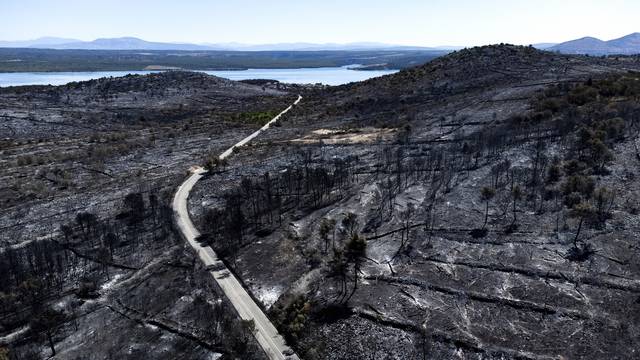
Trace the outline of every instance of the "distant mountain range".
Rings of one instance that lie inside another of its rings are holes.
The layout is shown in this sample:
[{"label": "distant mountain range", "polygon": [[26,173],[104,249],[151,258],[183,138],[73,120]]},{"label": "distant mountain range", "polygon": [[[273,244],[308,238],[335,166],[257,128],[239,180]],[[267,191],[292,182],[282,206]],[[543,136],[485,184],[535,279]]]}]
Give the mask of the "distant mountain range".
[{"label": "distant mountain range", "polygon": [[185,50],[189,51],[208,50],[216,50],[209,46],[181,43],[172,43],[150,42],[140,39],[132,37],[112,38],[103,38],[90,41],[82,41],[74,39],[69,39],[49,37],[34,39],[36,40],[11,42],[9,41],[0,41],[0,47],[9,48],[30,48],[53,49],[70,49],[93,50]]},{"label": "distant mountain range", "polygon": [[340,51],[367,50],[454,50],[461,49],[461,47],[446,46],[436,47],[429,47],[409,46],[397,45],[373,42],[359,42],[342,44],[334,43],[326,43],[322,44],[298,42],[299,43],[283,43],[255,45],[238,43],[210,44],[203,44],[216,48],[221,48],[225,50],[248,51],[329,51],[327,50]]},{"label": "distant mountain range", "polygon": [[0,47],[24,48],[33,47],[50,47],[59,45],[67,43],[78,42],[79,40],[74,39],[51,37],[43,37],[35,40],[17,41],[0,41]]},{"label": "distant mountain range", "polygon": [[587,37],[562,43],[549,48],[546,50],[569,54],[609,55],[623,55],[640,54],[640,33],[634,33],[623,37],[609,41],[605,41],[592,37]]},{"label": "distant mountain range", "polygon": [[0,48],[33,48],[56,49],[103,50],[164,50],[187,51],[210,51],[214,50],[231,51],[325,51],[329,50],[340,51],[371,50],[440,50],[456,50],[462,48],[453,46],[429,47],[405,46],[371,42],[363,42],[343,44],[331,43],[322,44],[306,43],[285,43],[254,45],[238,43],[204,44],[150,42],[135,37],[103,38],[90,41],[49,37],[45,37],[34,40],[26,41],[0,41]]},{"label": "distant mountain range", "polygon": [[[82,41],[74,39],[50,37],[44,37],[38,39],[26,41],[0,41],[0,48],[29,48],[52,49],[105,50],[141,50],[208,51],[289,51],[366,51],[377,50],[400,51],[416,50],[427,51],[449,51],[462,49],[462,47],[452,46],[427,47],[398,45],[373,42],[359,42],[342,44],[334,43],[326,43],[322,44],[301,42],[291,43],[260,44],[256,45],[239,43],[208,43],[202,44],[180,43],[152,42],[133,37],[107,38],[102,38],[91,41]],[[587,37],[562,43],[541,43],[532,45],[539,49],[571,54],[609,55],[620,54],[626,55],[633,54],[640,54],[640,33],[634,33],[618,39],[605,41],[592,37]]]},{"label": "distant mountain range", "polygon": [[122,38],[102,38],[87,42],[79,41],[55,45],[50,48],[57,49],[71,49],[94,50],[185,50],[189,51],[208,50],[212,50],[207,46],[184,43],[173,43],[151,42],[132,37],[124,37]]}]

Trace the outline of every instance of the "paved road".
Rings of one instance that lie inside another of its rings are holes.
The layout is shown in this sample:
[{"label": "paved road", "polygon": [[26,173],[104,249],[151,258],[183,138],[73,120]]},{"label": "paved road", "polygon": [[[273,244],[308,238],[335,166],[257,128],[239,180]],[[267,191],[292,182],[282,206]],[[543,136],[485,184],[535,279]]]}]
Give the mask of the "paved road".
[{"label": "paved road", "polygon": [[[286,344],[274,326],[246,291],[235,276],[229,271],[211,248],[202,246],[195,240],[200,234],[191,221],[187,207],[187,200],[190,192],[194,185],[202,178],[206,171],[201,168],[192,169],[192,175],[178,188],[173,201],[173,209],[177,225],[185,238],[197,253],[204,265],[213,269],[209,271],[233,305],[243,320],[254,320],[256,331],[254,335],[258,342],[270,359],[287,359],[294,360],[299,359]],[[243,146],[266,130],[283,115],[300,102],[302,98],[300,95],[294,103],[261,128],[221,154],[219,159],[224,159],[231,155],[236,147]],[[293,354],[288,356],[284,354]]]}]

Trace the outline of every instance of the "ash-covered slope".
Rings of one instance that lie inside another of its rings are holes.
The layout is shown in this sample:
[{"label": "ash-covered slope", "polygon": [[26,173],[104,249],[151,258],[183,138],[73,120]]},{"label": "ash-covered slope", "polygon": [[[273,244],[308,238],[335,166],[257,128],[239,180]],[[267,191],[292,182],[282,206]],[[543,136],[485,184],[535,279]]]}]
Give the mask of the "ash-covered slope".
[{"label": "ash-covered slope", "polygon": [[461,50],[434,60],[424,65],[404,70],[394,74],[344,86],[336,89],[335,94],[349,98],[360,96],[368,96],[382,98],[397,96],[407,100],[423,101],[440,96],[448,96],[499,87],[503,85],[527,81],[552,80],[575,77],[586,72],[596,73],[611,68],[622,67],[626,63],[640,63],[639,59],[631,58],[618,62],[613,60],[564,55],[543,51],[530,47],[507,45],[494,45]]},{"label": "ash-covered slope", "polygon": [[[235,83],[199,74],[176,72],[140,77],[99,80],[60,87],[18,88],[0,90],[0,116],[9,135],[2,140],[0,241],[13,251],[1,251],[3,306],[2,336],[10,335],[9,356],[40,359],[51,353],[44,335],[49,328],[59,359],[74,359],[88,352],[100,357],[126,356],[212,358],[214,352],[245,359],[251,324],[238,323],[227,310],[210,306],[218,295],[197,273],[172,230],[167,201],[188,168],[220,152],[253,131],[303,92],[303,101],[265,133],[199,182],[189,198],[189,209],[205,241],[227,260],[303,359],[486,359],[635,358],[639,346],[640,250],[638,246],[640,94],[637,58],[600,59],[559,55],[515,46],[491,46],[460,51],[428,64],[390,76],[335,88],[275,88]],[[69,316],[48,318],[47,308]],[[22,299],[40,300],[36,308]]]},{"label": "ash-covered slope", "polygon": [[[211,244],[224,254],[257,298],[261,300],[302,357],[312,359],[396,358],[409,359],[462,357],[472,359],[634,358],[638,343],[637,315],[640,292],[640,264],[637,259],[638,205],[636,171],[639,163],[637,138],[640,120],[640,74],[628,71],[640,66],[634,58],[602,59],[563,56],[522,47],[492,46],[461,51],[423,66],[378,79],[307,94],[299,107],[259,144],[243,151],[223,173],[216,173],[194,189],[190,206],[203,231],[213,234]],[[232,235],[242,228],[240,242]]]},{"label": "ash-covered slope", "polygon": [[617,59],[607,59],[557,54],[528,47],[508,45],[494,45],[461,50],[434,60],[426,64],[390,75],[333,88],[307,96],[305,109],[313,109],[303,115],[308,119],[317,119],[323,121],[334,119],[344,123],[354,121],[360,126],[386,126],[399,127],[411,122],[412,127],[431,126],[433,121],[443,118],[464,117],[466,113],[475,112],[475,117],[490,117],[482,120],[493,120],[493,105],[497,106],[496,117],[506,117],[512,112],[520,112],[526,109],[528,99],[546,85],[562,82],[582,81],[604,73],[629,70],[640,67],[640,57],[621,57]]},{"label": "ash-covered slope", "polygon": [[45,359],[55,353],[55,359],[76,359],[81,358],[212,359],[224,354],[231,358],[264,358],[263,350],[255,347],[248,324],[241,323],[206,270],[197,266],[190,249],[174,231],[170,203],[177,185],[181,183],[187,170],[250,134],[292,102],[298,96],[274,88],[234,82],[198,73],[167,72],[159,74],[102,79],[59,86],[2,88],[0,92],[0,270],[0,295],[2,306],[0,310],[0,352],[10,359]]}]

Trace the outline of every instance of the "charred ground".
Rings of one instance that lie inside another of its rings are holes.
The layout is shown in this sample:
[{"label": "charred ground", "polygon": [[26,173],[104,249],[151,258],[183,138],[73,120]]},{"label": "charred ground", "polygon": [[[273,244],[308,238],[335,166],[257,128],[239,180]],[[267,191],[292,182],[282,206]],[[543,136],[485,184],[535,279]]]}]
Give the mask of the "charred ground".
[{"label": "charred ground", "polygon": [[209,176],[192,197],[191,207],[203,230],[211,232],[212,245],[222,252],[305,358],[450,358],[456,354],[471,358],[634,358],[638,328],[632,314],[637,312],[639,293],[637,250],[638,87],[637,58],[601,59],[562,56],[523,47],[493,46],[461,51],[399,74],[307,94],[295,113],[259,143],[243,151],[227,169]]},{"label": "charred ground", "polygon": [[[177,277],[199,278],[192,266],[170,262],[184,252],[161,209],[190,164],[208,162],[212,173],[195,187],[189,206],[205,241],[221,253],[303,358],[496,358],[636,358],[640,288],[638,253],[638,133],[640,117],[640,62],[631,56],[611,59],[566,56],[506,45],[463,50],[390,76],[334,88],[308,88],[269,84],[240,84],[186,72],[96,81],[55,88],[8,89],[0,94],[4,124],[11,133],[3,143],[3,231],[5,246],[20,244],[16,257],[36,280],[49,273],[71,281],[64,286],[77,292],[85,276],[59,275],[53,270],[34,270],[30,259],[51,252],[31,243],[37,236],[55,239],[55,250],[72,258],[90,254],[94,267],[66,267],[98,276],[97,287],[115,276],[113,265],[133,283],[140,276],[142,288],[126,286],[100,297],[98,302],[134,319],[115,328],[141,335],[140,349],[150,348],[165,329],[157,323],[167,324],[182,343],[168,345],[167,352],[189,348],[185,356],[199,357],[216,351],[233,357],[233,349],[216,347],[220,332],[205,336],[193,315],[203,301],[173,300],[181,296],[214,300],[216,291],[203,291],[206,280],[176,281]],[[226,165],[207,160],[288,103],[300,92],[305,100],[254,143],[241,149]],[[96,326],[89,316],[77,332],[69,322],[60,321],[54,340],[71,354],[90,348],[107,358],[112,345],[97,346],[89,339],[79,346],[72,337]],[[32,328],[20,332],[28,319],[2,323],[23,346],[38,338]],[[3,292],[16,294],[25,279],[12,274],[3,285]],[[108,256],[110,233],[126,244]],[[50,285],[45,302],[55,309],[60,298]],[[144,301],[154,296],[167,298],[154,305]],[[72,224],[68,239],[59,224]],[[51,155],[63,150],[72,155],[65,159]],[[31,308],[15,299],[11,306]],[[65,129],[62,141],[56,132]]]},{"label": "charred ground", "polygon": [[170,201],[174,190],[189,169],[259,127],[265,116],[288,105],[290,96],[276,84],[250,85],[195,73],[169,72],[161,74],[97,80],[58,87],[27,87],[0,89],[0,116],[2,120],[2,176],[0,225],[2,282],[2,328],[13,359],[46,358],[52,350],[46,346],[50,337],[59,358],[77,358],[92,352],[98,358],[138,358],[142,352],[158,358],[210,358],[215,352],[231,356],[263,356],[258,350],[241,342],[253,341],[204,270],[200,268],[173,229]]}]

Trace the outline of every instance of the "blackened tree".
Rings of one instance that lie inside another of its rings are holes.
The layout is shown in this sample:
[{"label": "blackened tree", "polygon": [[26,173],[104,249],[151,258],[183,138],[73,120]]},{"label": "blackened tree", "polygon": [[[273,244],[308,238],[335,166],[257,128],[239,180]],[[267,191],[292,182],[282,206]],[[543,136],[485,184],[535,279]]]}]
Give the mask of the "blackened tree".
[{"label": "blackened tree", "polygon": [[577,245],[581,231],[584,221],[592,217],[595,212],[593,207],[589,203],[583,202],[574,206],[570,213],[570,217],[579,219],[578,227],[573,242],[575,248],[577,248]]},{"label": "blackened tree", "polygon": [[513,218],[512,223],[510,226],[511,229],[515,229],[517,226],[517,203],[522,197],[522,193],[523,193],[520,187],[521,186],[515,185],[512,189],[511,193],[512,197],[513,206],[512,210],[513,214]]},{"label": "blackened tree", "polygon": [[55,334],[66,318],[65,314],[63,312],[50,308],[45,308],[35,314],[30,323],[30,330],[37,334],[45,336],[49,344],[52,353],[52,357],[56,355],[54,339]]},{"label": "blackened tree", "polygon": [[495,189],[494,189],[490,187],[483,187],[480,194],[481,200],[485,202],[485,213],[484,222],[482,228],[483,229],[485,229],[488,221],[488,217],[489,203],[494,197],[496,193]]}]

